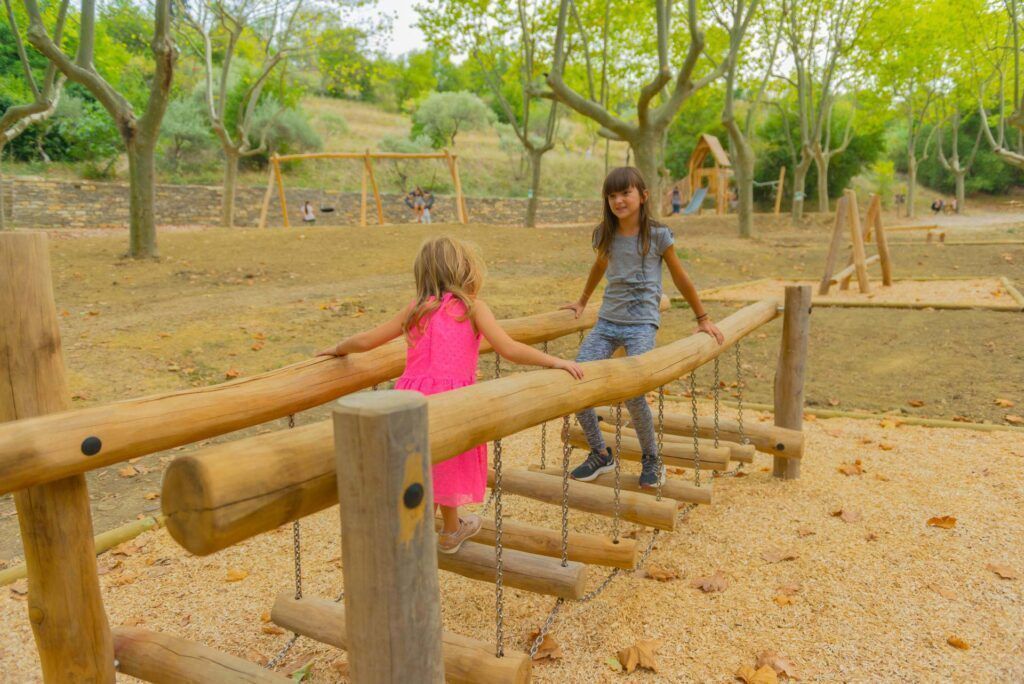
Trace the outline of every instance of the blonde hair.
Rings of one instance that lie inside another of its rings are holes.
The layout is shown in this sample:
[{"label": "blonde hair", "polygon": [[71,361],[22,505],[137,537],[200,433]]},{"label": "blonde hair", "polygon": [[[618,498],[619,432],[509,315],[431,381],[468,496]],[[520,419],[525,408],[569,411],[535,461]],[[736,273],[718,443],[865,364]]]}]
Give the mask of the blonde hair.
[{"label": "blonde hair", "polygon": [[414,264],[414,273],[416,285],[416,300],[401,328],[408,339],[412,331],[420,332],[426,318],[440,307],[443,294],[449,293],[464,304],[466,314],[458,320],[463,321],[471,316],[474,306],[473,296],[480,290],[485,274],[485,266],[475,246],[447,236],[441,236],[424,241]]}]

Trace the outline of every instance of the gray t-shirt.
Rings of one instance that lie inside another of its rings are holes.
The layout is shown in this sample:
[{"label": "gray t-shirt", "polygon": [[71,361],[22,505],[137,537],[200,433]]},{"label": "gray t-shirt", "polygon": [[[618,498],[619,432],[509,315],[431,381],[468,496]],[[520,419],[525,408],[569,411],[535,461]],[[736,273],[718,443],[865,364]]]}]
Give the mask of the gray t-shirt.
[{"label": "gray t-shirt", "polygon": [[640,236],[624,237],[617,234],[612,241],[606,273],[607,284],[598,317],[611,322],[622,324],[650,324],[660,326],[660,299],[662,292],[662,256],[674,243],[674,237],[670,229],[664,226],[652,225],[650,247],[647,255],[640,255]]}]

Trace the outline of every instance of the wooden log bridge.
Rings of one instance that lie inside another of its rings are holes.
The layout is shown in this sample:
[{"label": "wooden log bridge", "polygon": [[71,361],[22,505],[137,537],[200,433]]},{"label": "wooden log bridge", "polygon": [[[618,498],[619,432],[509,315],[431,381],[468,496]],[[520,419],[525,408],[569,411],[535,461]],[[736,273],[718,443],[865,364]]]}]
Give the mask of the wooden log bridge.
[{"label": "wooden log bridge", "polygon": [[[0,494],[93,470],[140,456],[213,437],[309,409],[339,397],[399,376],[405,367],[405,341],[397,340],[372,351],[341,358],[317,357],[251,377],[215,385],[76,410],[59,412],[0,425]],[[577,320],[566,310],[501,321],[502,327],[516,340],[529,344],[555,339],[594,326],[598,307],[592,305]],[[492,351],[484,341],[481,352]]]},{"label": "wooden log bridge", "polygon": [[[163,483],[162,504],[169,533],[190,552],[204,555],[337,504],[330,423],[326,422],[214,446],[177,459],[168,466]],[[778,316],[778,301],[769,299],[746,306],[718,323],[726,342],[720,346],[706,334],[696,334],[638,356],[584,363],[585,379],[579,382],[561,370],[543,370],[513,375],[428,397],[431,458],[436,463],[485,443],[584,408],[637,396],[677,378],[723,353],[736,341]]]},{"label": "wooden log bridge", "polygon": [[[681,507],[686,503],[708,504],[712,503],[712,487],[710,482],[703,483],[701,487],[697,487],[676,478],[667,477],[662,487],[663,500],[670,499],[676,502]],[[622,472],[620,476],[620,489],[632,492],[639,492],[649,495],[656,494],[656,488],[644,488],[640,486],[638,474]],[[588,483],[578,483],[598,485],[605,487],[614,487],[614,473],[604,473]],[[561,478],[562,474],[559,468],[552,467],[542,468],[538,465],[530,465],[529,471]],[[620,539],[618,546],[629,540]]]},{"label": "wooden log bridge", "polygon": [[[775,456],[798,459],[802,457],[804,449],[804,437],[802,432],[777,426],[754,423],[745,423],[741,434],[738,422],[734,420],[719,419],[719,438],[737,442],[745,437],[757,451]],[[682,414],[665,412],[664,417],[664,430],[666,434],[691,437],[693,433],[692,417]],[[712,439],[714,432],[714,420],[709,417],[698,417],[698,437]]]}]

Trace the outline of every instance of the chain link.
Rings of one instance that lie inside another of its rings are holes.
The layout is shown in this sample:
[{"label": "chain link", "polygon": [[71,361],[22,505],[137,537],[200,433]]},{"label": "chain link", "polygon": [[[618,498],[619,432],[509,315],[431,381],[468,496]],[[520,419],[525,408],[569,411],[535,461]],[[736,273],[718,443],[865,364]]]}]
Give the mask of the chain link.
[{"label": "chain link", "polygon": [[689,378],[691,401],[692,424],[693,432],[694,460],[694,482],[697,487],[701,487],[700,476],[699,433],[699,425],[696,392],[696,374],[691,370]]},{"label": "chain link", "polygon": [[556,601],[553,607],[545,621],[542,625],[537,636],[534,640],[529,650],[529,655],[532,663],[540,646],[553,625],[555,619],[562,606],[564,605],[565,599],[560,597]]},{"label": "chain link", "polygon": [[561,524],[561,566],[566,568],[568,561],[568,524],[569,508],[568,504],[569,484],[569,463],[572,447],[569,441],[570,423],[569,415],[565,415],[563,419],[562,436],[562,491]]},{"label": "chain link", "polygon": [[621,475],[620,462],[622,419],[622,405],[620,402],[616,407],[615,444],[615,448],[613,456],[614,468],[614,506],[613,529],[613,543],[619,543]]},{"label": "chain link", "polygon": [[660,386],[658,390],[658,417],[656,457],[657,480],[656,501],[662,501],[663,473],[663,448],[664,426],[664,386]]},{"label": "chain link", "polygon": [[[502,555],[502,519],[504,515],[502,508],[502,439],[495,439],[495,485],[492,490],[495,496],[495,655],[501,658],[505,653],[505,564]],[[495,379],[502,378],[502,357],[495,353]]]},{"label": "chain link", "polygon": [[749,439],[745,436],[744,425],[743,403],[744,389],[744,384],[742,372],[741,353],[741,341],[738,340],[735,345],[735,356],[737,384],[738,414],[737,421],[741,444],[749,444]]},{"label": "chain link", "polygon": [[713,445],[715,449],[719,448],[720,434],[720,389],[721,389],[719,356],[716,356],[714,360],[714,384],[713,393],[714,415]]},{"label": "chain link", "polygon": [[[301,522],[297,519],[293,524],[294,581],[295,585],[294,597],[297,601],[302,598],[301,540]],[[265,666],[266,669],[273,670],[288,653],[300,637],[299,633],[294,633],[274,657],[269,660]],[[289,414],[286,426],[290,429],[295,428],[295,414]]]}]

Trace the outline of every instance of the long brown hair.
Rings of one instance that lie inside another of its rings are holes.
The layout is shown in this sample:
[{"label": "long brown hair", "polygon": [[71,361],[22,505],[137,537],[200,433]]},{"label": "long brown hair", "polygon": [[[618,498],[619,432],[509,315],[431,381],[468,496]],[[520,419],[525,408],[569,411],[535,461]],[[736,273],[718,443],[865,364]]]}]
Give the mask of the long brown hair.
[{"label": "long brown hair", "polygon": [[427,317],[439,308],[444,294],[449,293],[464,304],[466,313],[459,320],[469,319],[474,307],[473,298],[483,284],[485,266],[475,246],[447,236],[440,236],[423,242],[414,264],[414,273],[416,285],[416,301],[402,325],[403,333],[410,339],[412,331],[420,332]]},{"label": "long brown hair", "polygon": [[[611,210],[608,199],[610,194],[624,192],[632,187],[643,197],[648,190],[641,172],[634,167],[618,167],[611,170],[604,181],[602,189],[603,211],[603,220],[595,229],[593,235],[593,243],[598,254],[608,256],[612,242],[619,227],[618,217]],[[639,211],[639,254],[646,256],[650,250],[652,221],[647,209],[647,200],[642,200]]]}]

